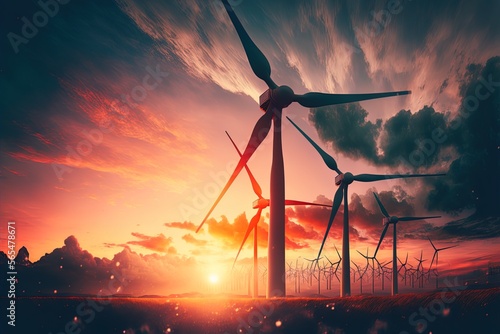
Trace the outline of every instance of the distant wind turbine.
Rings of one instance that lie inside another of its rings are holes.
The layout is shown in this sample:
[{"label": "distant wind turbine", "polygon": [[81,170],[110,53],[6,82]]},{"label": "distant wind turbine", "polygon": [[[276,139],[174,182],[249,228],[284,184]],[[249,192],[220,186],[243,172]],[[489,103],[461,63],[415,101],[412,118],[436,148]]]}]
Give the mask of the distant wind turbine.
[{"label": "distant wind turbine", "polygon": [[320,256],[334,219],[343,199],[344,202],[344,215],[343,234],[342,257],[343,258],[342,267],[341,296],[348,296],[351,294],[350,279],[350,264],[349,241],[348,197],[348,187],[353,181],[364,182],[372,182],[390,179],[411,178],[418,177],[439,176],[446,175],[442,173],[438,174],[398,174],[392,175],[364,174],[354,175],[349,172],[344,173],[340,171],[334,158],[327,153],[321,148],[297,125],[289,118],[288,119],[295,127],[309,142],[321,156],[327,166],[338,174],[335,178],[335,184],[339,187],[334,196],[331,213],[326,232],[319,251],[318,256]]},{"label": "distant wind turbine", "polygon": [[253,154],[268,134],[273,123],[273,156],[271,170],[271,185],[270,208],[268,261],[269,268],[267,297],[284,297],[286,292],[285,273],[285,198],[284,167],[282,149],[281,127],[282,111],[292,103],[296,102],[307,108],[315,108],[330,105],[334,105],[387,97],[410,94],[410,91],[401,91],[381,93],[359,94],[329,94],[314,92],[303,94],[296,94],[289,86],[279,86],[271,79],[271,68],[269,62],[265,56],[252,40],[246,31],[227,0],[221,0],[243,46],[251,68],[255,75],[266,83],[268,88],[260,97],[260,107],[265,113],[259,119],[255,125],[248,143],[235,169],[221,193],[203,220],[198,229],[199,230]]},{"label": "distant wind turbine", "polygon": [[397,246],[397,229],[396,227],[398,222],[403,222],[420,220],[436,218],[440,218],[442,216],[435,216],[413,217],[402,217],[390,216],[378,197],[376,193],[373,193],[381,211],[384,216],[383,220],[384,228],[380,238],[379,242],[375,251],[374,255],[375,257],[381,244],[384,238],[390,224],[393,224],[393,254],[392,287],[391,294],[394,295],[398,294],[398,269]]},{"label": "distant wind turbine", "polygon": [[416,277],[419,282],[419,288],[423,288],[423,280],[425,272],[425,271],[423,267],[423,262],[428,261],[425,259],[423,259],[423,250],[421,250],[421,254],[420,259],[416,258],[415,258],[418,262],[418,264],[416,270]]},{"label": "distant wind turbine", "polygon": [[436,263],[434,272],[436,276],[436,289],[438,289],[439,276],[438,267],[439,251],[440,251],[456,247],[459,245],[455,245],[441,248],[436,248],[434,244],[430,238],[428,236],[428,239],[432,246],[434,250],[434,254],[432,258],[431,263],[429,267],[429,271],[430,271],[434,262],[434,259],[436,259]]},{"label": "distant wind turbine", "polygon": [[367,267],[369,264],[369,260],[372,260],[372,265],[371,263],[372,271],[372,294],[375,294],[375,262],[377,262],[379,270],[381,270],[382,265],[380,263],[376,258],[375,256],[368,256],[368,248],[367,250],[367,254],[365,255],[358,250],[357,252],[363,257],[365,258],[367,262]]}]

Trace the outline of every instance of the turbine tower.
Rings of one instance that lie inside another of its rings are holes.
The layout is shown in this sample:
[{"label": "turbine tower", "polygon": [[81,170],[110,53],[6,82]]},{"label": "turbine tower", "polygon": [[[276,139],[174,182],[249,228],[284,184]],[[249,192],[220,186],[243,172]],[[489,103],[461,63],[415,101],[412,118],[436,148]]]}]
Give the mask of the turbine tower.
[{"label": "turbine tower", "polygon": [[326,232],[319,251],[318,257],[320,256],[335,216],[343,199],[344,205],[343,243],[342,252],[342,283],[341,296],[349,296],[351,293],[350,278],[350,264],[349,241],[348,197],[348,187],[353,181],[366,182],[371,182],[389,179],[409,178],[433,176],[441,176],[446,174],[402,174],[390,175],[364,174],[354,175],[349,172],[344,173],[339,170],[336,160],[318,146],[304,131],[289,118],[288,119],[303,136],[305,137],[321,156],[328,168],[332,169],[338,174],[335,178],[335,184],[339,187],[334,196],[331,213]]},{"label": "turbine tower", "polygon": [[380,238],[379,242],[375,251],[374,255],[375,257],[381,244],[384,238],[390,224],[393,224],[393,258],[392,262],[393,266],[392,273],[392,287],[391,294],[394,295],[398,294],[398,269],[397,246],[397,230],[396,226],[399,221],[404,221],[402,222],[421,220],[426,219],[439,218],[442,216],[435,216],[413,217],[402,217],[390,216],[378,197],[376,193],[373,193],[381,211],[384,216],[383,221],[384,228]]},{"label": "turbine tower", "polygon": [[[249,169],[248,165],[244,165],[245,169],[250,179],[254,191],[258,198],[258,199],[253,202],[253,208],[258,210],[256,214],[252,218],[249,224],[233,264],[233,268],[246,241],[253,229],[254,243],[254,266],[253,270],[254,274],[254,284],[253,297],[258,298],[258,245],[257,226],[259,221],[260,221],[262,210],[269,206],[269,200],[262,197],[262,189]],[[316,206],[331,207],[331,205],[322,204],[306,202],[294,200],[285,200],[285,205],[307,205]],[[226,134],[240,157],[242,156],[241,152],[227,131]]]},{"label": "turbine tower", "polygon": [[386,97],[411,94],[411,91],[404,91],[363,94],[330,94],[311,92],[301,95],[297,94],[288,86],[279,86],[271,79],[271,67],[266,57],[253,41],[247,33],[227,0],[221,0],[242,44],[252,70],[256,76],[265,82],[268,88],[260,97],[260,107],[265,113],[260,118],[255,125],[248,143],[237,166],[217,199],[198,228],[199,230],[220,200],[256,150],[265,138],[273,125],[273,153],[270,182],[271,195],[270,200],[270,212],[268,258],[268,278],[267,297],[284,297],[286,292],[285,275],[285,200],[284,167],[282,149],[281,128],[282,110],[289,106],[294,101],[307,108],[315,108],[330,105],[341,104]]},{"label": "turbine tower", "polygon": [[435,271],[436,281],[436,289],[438,289],[439,279],[438,265],[439,251],[440,251],[456,247],[459,245],[455,245],[441,248],[436,248],[434,244],[430,238],[428,236],[428,239],[432,246],[434,250],[434,254],[432,258],[431,263],[429,267],[429,273],[432,268],[433,262],[434,264],[434,259],[436,259]]}]

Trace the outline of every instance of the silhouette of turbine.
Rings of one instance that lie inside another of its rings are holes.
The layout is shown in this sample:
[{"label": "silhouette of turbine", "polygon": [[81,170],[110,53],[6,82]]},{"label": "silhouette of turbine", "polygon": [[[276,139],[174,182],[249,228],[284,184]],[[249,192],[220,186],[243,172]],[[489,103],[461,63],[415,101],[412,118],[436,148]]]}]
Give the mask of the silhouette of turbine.
[{"label": "silhouette of turbine", "polygon": [[413,221],[436,218],[440,218],[442,216],[435,216],[413,217],[402,217],[390,216],[378,197],[376,193],[373,193],[380,209],[382,213],[385,217],[383,219],[384,228],[380,238],[379,242],[375,251],[374,255],[375,257],[381,244],[384,238],[390,224],[393,224],[393,258],[392,262],[393,266],[392,275],[392,287],[391,294],[394,295],[398,294],[398,269],[397,246],[397,229],[396,227],[398,222],[403,221],[401,222]]},{"label": "silhouette of turbine", "polygon": [[404,91],[363,94],[329,94],[312,92],[301,95],[295,94],[289,86],[278,86],[271,78],[271,68],[269,62],[265,56],[252,40],[245,30],[228,1],[222,0],[224,6],[243,46],[251,68],[255,75],[266,83],[269,88],[260,97],[260,108],[266,112],[259,119],[255,125],[248,143],[236,167],[225,186],[197,230],[199,230],[253,154],[268,134],[273,123],[273,156],[271,170],[271,183],[268,261],[268,278],[267,297],[284,297],[286,292],[285,271],[285,225],[284,208],[285,202],[284,167],[282,150],[281,129],[282,110],[289,106],[292,102],[296,102],[305,107],[311,108],[402,95],[410,94],[410,91]]},{"label": "silhouette of turbine", "polygon": [[434,264],[434,259],[436,259],[436,263],[434,272],[436,277],[436,289],[438,289],[438,282],[439,276],[438,269],[438,265],[439,251],[440,251],[456,247],[459,245],[455,245],[441,248],[436,248],[434,244],[430,238],[428,236],[428,239],[432,246],[434,250],[434,253],[432,258],[431,263],[429,267],[429,273],[432,268],[433,262]]},{"label": "silhouette of turbine", "polygon": [[[254,191],[258,198],[253,204],[253,208],[258,210],[256,214],[251,219],[235,259],[233,264],[233,268],[245,243],[249,235],[253,229],[254,243],[254,287],[253,298],[258,298],[258,246],[257,227],[259,221],[260,221],[262,210],[269,206],[269,200],[262,197],[262,189],[249,169],[248,165],[244,165],[245,169],[250,179]],[[285,205],[307,205],[316,206],[331,207],[331,205],[322,204],[306,202],[294,200],[285,200]],[[236,150],[240,157],[242,156],[241,152],[227,131],[226,134]]]},{"label": "silhouette of turbine", "polygon": [[364,182],[371,182],[389,179],[410,178],[416,177],[441,176],[446,174],[402,174],[390,175],[364,174],[354,175],[349,172],[344,173],[340,171],[334,158],[327,153],[322,149],[297,125],[290,119],[290,118],[286,117],[295,127],[309,142],[321,156],[327,166],[338,174],[335,178],[335,184],[339,187],[334,196],[331,213],[326,232],[319,251],[318,257],[320,256],[335,216],[343,199],[344,205],[343,243],[342,251],[343,255],[342,269],[341,296],[347,296],[351,294],[350,281],[349,229],[348,210],[348,187],[353,181]]}]

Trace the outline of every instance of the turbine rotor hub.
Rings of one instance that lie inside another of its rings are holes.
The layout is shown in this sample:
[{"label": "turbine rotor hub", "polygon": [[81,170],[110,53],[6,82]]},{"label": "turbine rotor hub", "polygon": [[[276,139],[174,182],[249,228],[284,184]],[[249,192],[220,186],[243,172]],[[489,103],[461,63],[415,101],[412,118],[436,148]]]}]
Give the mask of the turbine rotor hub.
[{"label": "turbine rotor hub", "polygon": [[276,88],[271,91],[271,97],[272,101],[276,104],[277,107],[284,108],[288,106],[293,102],[294,98],[295,95],[293,91],[290,87],[284,85]]},{"label": "turbine rotor hub", "polygon": [[253,202],[253,208],[256,209],[264,209],[268,207],[270,202],[269,203],[269,199],[259,198]]},{"label": "turbine rotor hub", "polygon": [[398,222],[399,221],[398,217],[394,216],[391,216],[389,220],[390,222],[390,223],[394,224]]},{"label": "turbine rotor hub", "polygon": [[354,180],[354,177],[352,173],[348,172],[347,172],[342,175],[344,175],[343,180],[343,182],[347,184],[351,184]]}]

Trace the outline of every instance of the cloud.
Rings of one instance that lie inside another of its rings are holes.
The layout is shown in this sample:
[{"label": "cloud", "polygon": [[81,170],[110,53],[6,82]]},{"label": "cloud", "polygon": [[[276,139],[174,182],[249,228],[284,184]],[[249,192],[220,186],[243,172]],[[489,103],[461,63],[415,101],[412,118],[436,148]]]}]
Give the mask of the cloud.
[{"label": "cloud", "polygon": [[115,293],[122,293],[135,295],[176,293],[199,287],[199,283],[191,277],[200,277],[199,269],[194,258],[181,257],[170,253],[146,255],[141,255],[132,251],[129,246],[125,246],[122,251],[114,255],[113,259],[93,257],[88,251],[82,249],[75,236],[70,236],[64,242],[64,246],[57,248],[43,256],[31,265],[18,268],[23,279],[18,282],[18,294],[31,296],[44,295],[65,294],[87,294],[91,295]]},{"label": "cloud", "polygon": [[[485,65],[472,64],[468,66],[460,87],[461,107],[454,113],[437,112],[433,107],[426,106],[414,113],[408,110],[401,110],[382,124],[366,121],[367,112],[357,104],[351,104],[347,106],[331,106],[311,110],[309,117],[312,123],[317,129],[321,139],[332,146],[335,151],[352,158],[361,158],[373,164],[398,168],[410,169],[414,172],[431,171],[444,171],[448,168],[447,177],[424,180],[430,188],[430,194],[420,194],[427,198],[427,208],[431,210],[441,210],[452,213],[457,213],[474,207],[480,215],[499,215],[499,209],[494,200],[499,196],[500,177],[496,171],[500,165],[498,155],[498,120],[500,111],[500,57],[495,57],[488,60]],[[479,99],[478,94],[485,97]]]},{"label": "cloud", "polygon": [[140,246],[145,248],[151,250],[164,253],[175,254],[176,252],[175,248],[171,246],[172,242],[172,237],[166,237],[162,234],[155,236],[149,236],[135,232],[131,232],[132,236],[141,239],[139,240],[128,241],[127,244]]},{"label": "cloud", "polygon": [[[400,165],[402,159],[416,159],[411,155],[431,138],[441,137],[436,133],[444,133],[448,130],[445,114],[438,113],[431,107],[426,107],[413,114],[408,110],[402,110],[382,124],[382,120],[377,120],[375,124],[366,120],[368,113],[357,103],[344,105],[323,107],[311,110],[309,119],[318,132],[320,138],[326,143],[332,145],[333,151],[355,159],[361,158],[373,164],[390,166],[394,167]],[[438,151],[431,156],[423,159],[420,165],[427,167],[431,166],[437,162],[440,156]],[[443,149],[452,144],[449,142],[434,148],[439,150]]]},{"label": "cloud", "polygon": [[192,244],[196,246],[203,246],[207,245],[208,242],[205,240],[201,240],[197,239],[193,236],[191,234],[187,234],[183,236],[182,235],[182,239],[188,243]]},{"label": "cloud", "polygon": [[339,151],[351,158],[364,158],[374,162],[378,161],[376,142],[375,140],[379,135],[381,124],[381,120],[377,120],[375,124],[367,120],[368,112],[356,103],[319,108],[309,113],[309,119],[313,125],[317,128],[319,137],[325,142],[331,144],[334,152]]},{"label": "cloud", "polygon": [[[209,219],[206,223],[208,227],[208,234],[213,237],[222,242],[223,247],[233,249],[238,249],[243,239],[248,226],[248,221],[244,212],[234,219],[234,223],[231,224],[228,220],[226,216],[222,216],[220,221],[218,221],[213,218]],[[264,247],[265,236],[259,233],[259,246]],[[262,231],[262,225],[259,221],[258,228],[259,228],[258,232]],[[247,240],[247,246],[252,243]]]},{"label": "cloud", "polygon": [[[190,166],[207,163],[197,155],[203,150],[204,143],[198,130],[188,134],[187,128],[196,130],[196,125],[178,116],[174,101],[180,97],[175,91],[185,72],[153,50],[154,41],[136,26],[114,1],[90,2],[66,5],[50,23],[26,45],[22,44],[18,55],[6,44],[1,67],[6,69],[0,78],[0,90],[6,94],[0,102],[0,127],[3,158],[11,164],[13,160],[49,165],[48,172],[56,165],[61,179],[68,179],[74,169],[84,169],[118,175],[136,185],[153,179],[165,183],[174,191],[182,191],[184,177]],[[6,12],[4,25],[9,31],[20,32],[19,18],[41,9],[33,2],[29,5],[12,5]],[[154,81],[151,72],[162,73]],[[196,168],[191,168],[190,174],[196,179]],[[146,82],[154,89],[144,88]],[[93,21],[92,25],[87,24],[89,19]]]},{"label": "cloud", "polygon": [[446,240],[450,238],[461,241],[467,241],[476,239],[480,240],[500,237],[500,217],[481,217],[473,216],[458,220],[449,222],[442,226],[432,228],[429,232],[433,239]]},{"label": "cloud", "polygon": [[195,232],[197,230],[197,226],[191,222],[172,222],[168,223],[163,224],[167,227],[174,228],[183,229]]}]

